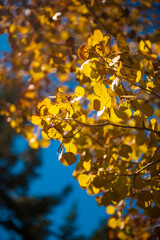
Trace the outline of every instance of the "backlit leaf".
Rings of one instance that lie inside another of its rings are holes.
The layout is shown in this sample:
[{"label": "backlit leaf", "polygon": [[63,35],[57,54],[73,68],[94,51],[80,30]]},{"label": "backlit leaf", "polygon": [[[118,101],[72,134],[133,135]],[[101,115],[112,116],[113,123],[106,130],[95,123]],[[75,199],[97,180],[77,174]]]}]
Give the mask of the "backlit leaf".
[{"label": "backlit leaf", "polygon": [[40,125],[42,120],[40,117],[41,116],[39,116],[35,114],[35,115],[32,116],[31,121],[32,123],[36,125]]},{"label": "backlit leaf", "polygon": [[51,139],[59,139],[61,136],[61,134],[57,131],[55,127],[50,127],[47,132],[48,137]]},{"label": "backlit leaf", "polygon": [[83,87],[79,86],[78,85],[75,89],[75,94],[76,96],[80,96],[83,97],[85,95],[85,91]]},{"label": "backlit leaf", "polygon": [[89,178],[88,175],[84,174],[80,174],[77,179],[81,187],[85,187],[88,186],[89,182]]},{"label": "backlit leaf", "polygon": [[105,86],[102,82],[96,82],[96,84],[94,86],[94,91],[97,96],[101,97],[105,97],[107,94],[107,90]]},{"label": "backlit leaf", "polygon": [[89,54],[89,50],[87,46],[85,45],[84,45],[80,46],[80,48],[78,50],[78,55],[80,58],[85,60],[88,59]]},{"label": "backlit leaf", "polygon": [[139,81],[141,78],[141,71],[138,71],[137,74],[136,78],[136,82],[140,82]]},{"label": "backlit leaf", "polygon": [[139,47],[142,52],[148,52],[151,48],[151,42],[148,40],[141,40],[139,44]]},{"label": "backlit leaf", "polygon": [[55,115],[59,113],[59,106],[55,104],[50,104],[48,107],[48,112],[51,114]]},{"label": "backlit leaf", "polygon": [[113,206],[108,206],[106,209],[107,214],[112,215],[115,213],[115,207]]},{"label": "backlit leaf", "polygon": [[98,43],[102,41],[103,39],[103,33],[98,29],[94,31],[94,38]]}]

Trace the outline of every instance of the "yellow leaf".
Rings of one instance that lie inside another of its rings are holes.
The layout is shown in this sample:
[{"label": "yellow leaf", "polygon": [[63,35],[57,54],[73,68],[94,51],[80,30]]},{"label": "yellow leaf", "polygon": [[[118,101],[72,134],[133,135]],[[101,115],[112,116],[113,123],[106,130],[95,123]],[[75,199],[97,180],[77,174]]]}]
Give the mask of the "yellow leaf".
[{"label": "yellow leaf", "polygon": [[123,119],[121,120],[125,121],[129,120],[132,115],[132,113],[131,109],[130,109],[126,107],[121,106],[118,110],[116,109],[114,109],[114,112],[118,118]]},{"label": "yellow leaf", "polygon": [[141,78],[141,71],[138,71],[137,73],[136,82],[139,82]]},{"label": "yellow leaf", "polygon": [[61,135],[54,127],[50,127],[48,130],[47,134],[50,139],[56,139],[56,140],[60,138],[61,136]]},{"label": "yellow leaf", "polygon": [[156,119],[152,118],[150,121],[149,125],[151,129],[156,130],[157,132],[158,128],[158,125]]},{"label": "yellow leaf", "polygon": [[80,58],[85,60],[88,59],[89,54],[89,50],[87,46],[85,45],[81,45],[79,49],[78,50],[78,55]]},{"label": "yellow leaf", "polygon": [[141,40],[139,44],[139,49],[143,52],[148,52],[151,48],[151,42],[148,40]]},{"label": "yellow leaf", "polygon": [[96,82],[95,86],[94,87],[94,91],[97,96],[101,97],[105,97],[107,94],[107,90],[105,86],[102,82]]},{"label": "yellow leaf", "polygon": [[139,110],[136,110],[133,115],[133,117],[134,117],[136,121],[143,121],[145,119],[145,115]]},{"label": "yellow leaf", "polygon": [[40,147],[45,148],[49,147],[50,143],[50,141],[45,139],[41,139],[39,143],[40,145]]},{"label": "yellow leaf", "polygon": [[68,123],[67,122],[63,124],[62,127],[63,131],[70,132],[68,131],[72,131],[72,126]]},{"label": "yellow leaf", "polygon": [[83,87],[79,86],[78,85],[75,89],[75,94],[77,97],[81,96],[82,98],[85,94],[85,91]]},{"label": "yellow leaf", "polygon": [[98,29],[94,31],[94,38],[99,44],[103,39],[103,33]]},{"label": "yellow leaf", "polygon": [[114,218],[110,218],[108,221],[108,225],[109,227],[114,229],[115,228],[117,227],[117,220]]},{"label": "yellow leaf", "polygon": [[151,90],[152,91],[155,87],[156,89],[156,87],[153,81],[149,81],[148,83],[147,81],[146,88],[147,90]]},{"label": "yellow leaf", "polygon": [[113,206],[108,206],[106,209],[107,214],[112,215],[115,213],[115,207]]},{"label": "yellow leaf", "polygon": [[71,152],[75,154],[77,153],[77,148],[74,142],[75,141],[69,141],[71,142],[63,143],[63,144],[67,152]]},{"label": "yellow leaf", "polygon": [[25,98],[32,99],[35,97],[35,92],[33,91],[26,91],[25,96]]},{"label": "yellow leaf", "polygon": [[32,138],[32,139],[29,140],[29,146],[34,149],[38,149],[39,148],[39,144],[37,140],[37,139]]},{"label": "yellow leaf", "polygon": [[41,116],[39,116],[36,114],[32,116],[31,121],[34,125],[40,125],[42,120],[40,117]]},{"label": "yellow leaf", "polygon": [[59,106],[55,104],[51,103],[48,107],[48,112],[51,114],[55,115],[59,113]]},{"label": "yellow leaf", "polygon": [[49,140],[50,139],[47,134],[43,131],[40,133],[42,133],[42,137],[46,140]]},{"label": "yellow leaf", "polygon": [[92,185],[92,190],[94,194],[98,194],[100,191],[100,189],[93,186]]},{"label": "yellow leaf", "polygon": [[96,44],[95,46],[95,50],[98,55],[102,57],[103,56],[103,52],[102,48],[100,44]]},{"label": "yellow leaf", "polygon": [[93,47],[97,44],[100,43],[96,40],[95,39],[93,35],[92,35],[87,39],[87,43],[89,48]]},{"label": "yellow leaf", "polygon": [[91,167],[91,160],[87,161],[84,161],[83,164],[82,164],[86,171],[90,171]]},{"label": "yellow leaf", "polygon": [[118,115],[116,115],[114,110],[112,107],[110,110],[109,118],[110,122],[117,123],[121,123],[123,120],[120,118],[116,116]]},{"label": "yellow leaf", "polygon": [[58,91],[61,93],[65,92],[64,91],[64,89],[60,87],[59,89],[58,87]]},{"label": "yellow leaf", "polygon": [[13,24],[11,25],[10,25],[9,29],[10,33],[11,33],[15,32],[16,28],[17,27]]},{"label": "yellow leaf", "polygon": [[11,104],[9,108],[10,112],[12,112],[12,113],[16,111],[16,106],[13,104]]},{"label": "yellow leaf", "polygon": [[43,105],[47,106],[51,104],[51,100],[48,98],[43,99],[41,102],[38,103],[37,108],[40,109],[42,105],[43,107]]},{"label": "yellow leaf", "polygon": [[86,174],[80,174],[77,179],[81,187],[87,187],[89,183],[89,176]]},{"label": "yellow leaf", "polygon": [[85,76],[91,78],[91,72],[92,70],[90,66],[88,65],[90,64],[84,64],[83,68],[83,72]]},{"label": "yellow leaf", "polygon": [[46,106],[44,105],[42,105],[39,110],[40,115],[45,116],[48,112],[48,110]]},{"label": "yellow leaf", "polygon": [[67,152],[63,154],[61,159],[60,160],[63,165],[68,166],[74,164],[76,162],[77,158],[75,154],[71,152]]},{"label": "yellow leaf", "polygon": [[122,63],[123,62],[119,61],[119,65],[117,70],[116,71],[116,75],[121,75],[120,71],[122,67]]},{"label": "yellow leaf", "polygon": [[17,124],[15,120],[11,120],[10,124],[12,128],[14,128],[18,125]]}]

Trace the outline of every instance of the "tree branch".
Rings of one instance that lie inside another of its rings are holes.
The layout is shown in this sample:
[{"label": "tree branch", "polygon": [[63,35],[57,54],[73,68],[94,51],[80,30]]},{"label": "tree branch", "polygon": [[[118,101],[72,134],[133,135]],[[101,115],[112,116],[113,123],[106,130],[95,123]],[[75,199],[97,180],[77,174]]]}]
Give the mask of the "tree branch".
[{"label": "tree branch", "polygon": [[85,126],[86,127],[101,127],[106,126],[108,125],[122,128],[126,129],[130,129],[141,130],[152,132],[157,134],[160,135],[160,131],[157,131],[146,127],[130,126],[121,125],[108,122],[93,124],[83,123],[77,120],[72,118],[69,118],[64,120],[72,120],[76,122],[81,125]]},{"label": "tree branch", "polygon": [[73,137],[85,127],[83,125],[81,128],[76,131],[73,135],[69,136],[63,136],[63,138],[72,138]]},{"label": "tree branch", "polygon": [[160,96],[154,92],[152,92],[152,91],[141,86],[134,84],[136,83],[129,82],[130,84],[135,86],[150,93],[154,95],[159,98],[160,98]]}]

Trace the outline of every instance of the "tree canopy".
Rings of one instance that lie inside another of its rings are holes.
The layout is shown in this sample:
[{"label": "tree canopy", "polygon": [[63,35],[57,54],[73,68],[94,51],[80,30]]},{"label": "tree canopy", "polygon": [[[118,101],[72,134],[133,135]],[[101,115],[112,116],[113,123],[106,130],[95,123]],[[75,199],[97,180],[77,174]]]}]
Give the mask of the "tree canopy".
[{"label": "tree canopy", "polygon": [[[60,141],[60,146],[58,150],[60,162],[66,166],[77,163],[73,176],[77,179],[81,188],[86,189],[88,194],[95,196],[98,204],[106,206],[106,213],[113,215],[108,221],[109,239],[148,239],[153,233],[153,226],[157,223],[160,216],[160,129],[159,125],[160,107],[160,14],[160,5],[159,0],[138,0],[57,0],[53,1],[33,0],[9,0],[1,3],[0,8],[1,25],[0,30],[1,34],[7,33],[9,43],[11,47],[11,53],[5,53],[0,60],[1,108],[0,112],[15,131],[23,135],[33,149],[49,146],[50,138]],[[138,210],[143,208],[143,213]]]}]

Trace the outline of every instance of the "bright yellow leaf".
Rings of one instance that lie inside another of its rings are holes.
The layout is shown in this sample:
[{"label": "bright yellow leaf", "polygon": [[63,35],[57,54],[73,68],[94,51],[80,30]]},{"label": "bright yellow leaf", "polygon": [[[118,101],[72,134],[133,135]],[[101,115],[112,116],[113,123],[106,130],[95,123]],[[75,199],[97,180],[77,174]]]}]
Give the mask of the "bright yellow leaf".
[{"label": "bright yellow leaf", "polygon": [[89,183],[89,176],[86,174],[80,174],[77,179],[81,187],[87,187]]},{"label": "bright yellow leaf", "polygon": [[115,207],[113,206],[108,206],[106,209],[107,214],[112,215],[115,213]]},{"label": "bright yellow leaf", "polygon": [[34,125],[40,125],[42,120],[39,115],[36,114],[32,116],[31,121]]},{"label": "bright yellow leaf", "polygon": [[81,96],[82,98],[85,94],[85,91],[83,87],[79,86],[78,85],[75,89],[75,94],[77,97]]}]

